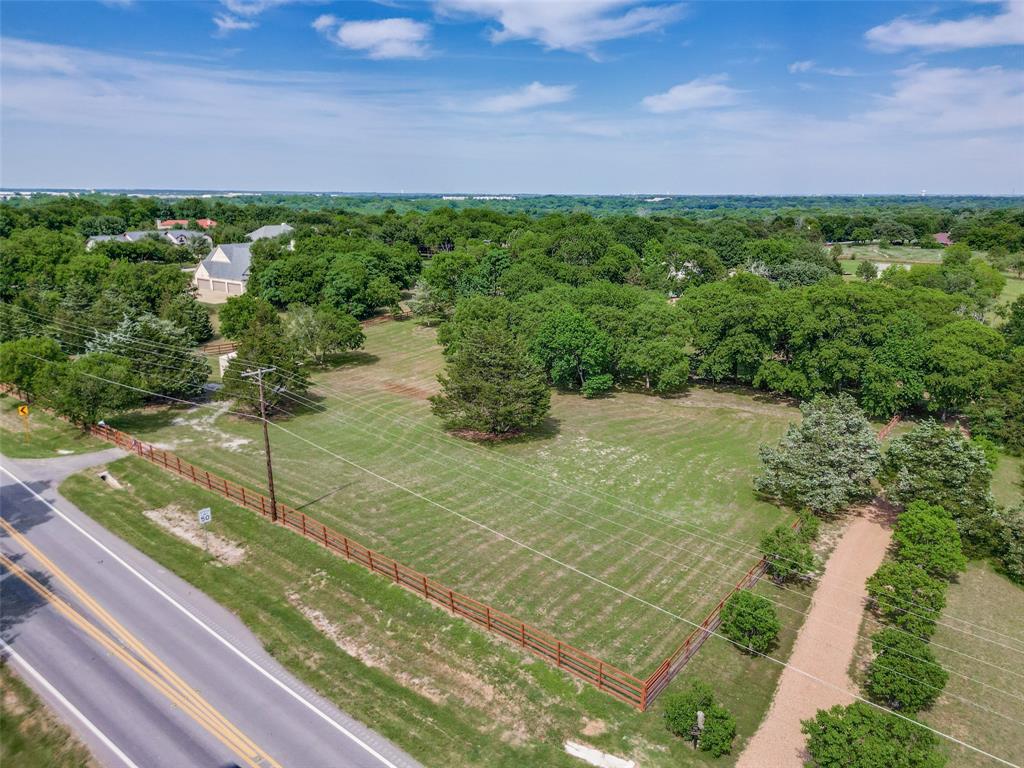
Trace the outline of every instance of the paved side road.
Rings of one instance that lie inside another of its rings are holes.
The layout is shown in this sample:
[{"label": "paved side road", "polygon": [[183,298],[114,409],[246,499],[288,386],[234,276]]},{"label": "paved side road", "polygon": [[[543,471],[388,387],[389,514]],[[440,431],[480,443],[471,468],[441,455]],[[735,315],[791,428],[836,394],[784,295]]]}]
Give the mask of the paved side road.
[{"label": "paved side road", "polygon": [[3,561],[0,648],[28,684],[69,723],[102,764],[119,768],[274,766],[302,768],[411,768],[419,764],[385,739],[351,718],[294,678],[265,652],[256,638],[228,611],[91,520],[56,492],[58,482],[73,472],[123,456],[116,450],[44,460],[13,460],[0,456],[0,557]]}]

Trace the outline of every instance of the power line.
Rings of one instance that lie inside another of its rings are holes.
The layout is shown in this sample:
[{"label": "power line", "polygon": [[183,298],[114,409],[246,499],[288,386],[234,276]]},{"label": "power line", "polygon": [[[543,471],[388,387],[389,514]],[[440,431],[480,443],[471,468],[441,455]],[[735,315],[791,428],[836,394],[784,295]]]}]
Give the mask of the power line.
[{"label": "power line", "polygon": [[[946,623],[940,619],[937,620],[933,617],[929,616],[924,617],[930,620],[936,620],[938,624],[959,632],[966,634],[976,639],[984,642],[988,642],[1003,648],[1016,652],[1020,653],[1024,653],[1024,651],[1005,645],[989,638],[979,636],[966,630],[950,625]],[[633,530],[638,532],[647,537],[666,544],[680,550],[693,553],[694,551],[681,546],[657,537],[652,534],[647,533],[618,522],[609,518],[598,515],[602,519],[629,530]],[[527,499],[519,494],[517,494],[513,491],[506,490],[502,490],[503,493],[508,493],[512,495],[522,499],[534,505],[551,514],[556,514],[567,518],[565,519],[570,519],[574,522],[578,523],[580,522],[573,518],[569,518],[564,515],[560,513],[549,510],[542,506],[537,502],[530,499]],[[996,665],[992,665],[991,663],[963,653],[955,650],[947,648],[950,651],[957,654],[981,663],[985,664],[989,666],[995,666],[996,668],[1003,669]],[[978,625],[974,625],[983,631],[989,632],[1006,637],[1013,640],[1018,639],[1012,636],[1005,635],[989,628]],[[311,406],[317,408],[321,408],[328,413],[332,413],[324,407],[314,403],[307,398],[304,404],[307,408]],[[589,514],[595,514],[590,510],[585,510],[582,508],[570,503],[566,504],[566,505],[574,508],[582,512]],[[706,555],[702,556],[702,560],[707,561],[709,560],[718,564],[721,565],[723,564],[719,561],[715,560]],[[788,610],[792,610],[796,612],[803,613],[795,609],[780,603],[774,602],[778,605],[787,609]],[[799,595],[803,598],[805,596],[801,593],[784,586],[782,588]],[[416,444],[421,447],[431,451],[440,455],[444,455],[439,453],[436,449],[427,448],[426,446],[422,446],[421,444]],[[649,549],[640,545],[635,544],[634,542],[629,542],[632,544],[639,547],[645,551],[655,554]],[[487,454],[489,458],[494,458],[500,460],[505,457],[498,455]],[[182,348],[169,345],[162,345],[162,346],[176,350],[180,351]],[[971,625],[971,622],[967,622],[966,620],[958,619],[955,617],[945,617],[948,618],[952,618],[955,620]],[[571,488],[569,489],[575,491],[580,490],[572,486],[567,485],[569,484],[561,483],[566,487]],[[608,532],[603,532],[593,526],[588,525],[585,523],[581,523],[584,525],[598,531],[602,533],[606,533]],[[706,539],[711,543],[717,546],[726,546],[712,541],[704,537],[700,537]],[[911,634],[913,633],[908,633],[903,630],[896,628],[897,630],[906,634]],[[394,417],[405,421],[409,421],[400,416]],[[947,647],[936,643],[935,646],[945,648]],[[282,376],[288,377],[289,375],[281,371]],[[517,487],[525,487],[516,483],[512,483]],[[143,342],[149,341],[147,340],[137,339],[138,342]],[[419,427],[423,425],[412,422],[415,426]],[[685,568],[690,569],[693,567],[684,565],[682,566]],[[1016,674],[1021,674],[1019,673],[1015,673],[1010,670],[1002,670]],[[545,495],[550,495],[543,491],[539,492]],[[122,333],[122,338],[126,338],[130,339],[130,337],[124,336]],[[295,396],[292,396],[291,400],[295,401]],[[452,442],[450,438],[446,438],[447,441]],[[669,521],[661,521],[663,522],[667,522],[671,525],[672,523]],[[909,613],[916,615],[913,611],[909,611]],[[481,472],[484,471],[483,468],[479,468]],[[665,559],[664,556],[656,555]],[[564,503],[561,499],[559,503]],[[641,516],[649,517],[651,516],[642,515]],[[86,328],[89,326],[81,326]],[[454,442],[458,444],[458,440]],[[849,592],[851,590],[843,590]],[[156,341],[151,343],[156,344]],[[586,492],[581,492],[587,495]],[[678,526],[673,526],[676,527],[678,530]],[[335,417],[336,421],[337,419],[336,415]],[[483,482],[489,482],[484,480]],[[726,571],[722,571],[723,574]],[[859,595],[859,592],[855,593]],[[338,399],[341,400],[340,396]],[[902,602],[907,602],[905,601],[899,601]],[[187,350],[190,352],[192,350]],[[984,685],[988,685],[983,683],[982,683]],[[676,565],[681,565],[683,564],[679,564]]]},{"label": "power line", "polygon": [[[697,529],[696,524],[668,517],[662,513],[621,498],[595,488],[595,492],[608,497],[611,501],[606,500],[601,503],[609,503],[625,512],[624,503],[640,511],[638,516],[657,520],[661,523],[682,531],[681,526],[690,526]],[[497,454],[486,454],[491,458],[499,462],[510,464],[514,463],[520,465],[530,473],[561,485],[576,493],[601,501],[592,493],[568,483],[539,470],[535,471],[530,463],[511,456],[504,456]],[[741,551],[715,539],[720,538],[735,541],[759,556],[761,551],[751,542],[746,542],[724,534],[713,535],[716,538],[709,538],[710,534],[699,533],[687,531],[687,535],[707,541],[714,546],[722,547],[735,552]],[[1024,639],[1002,633],[989,627],[950,615],[944,619],[957,621],[977,628],[982,631],[997,635],[1016,642],[1024,642]],[[967,634],[979,640],[992,643],[1016,652],[1024,653],[1023,650],[1004,645],[988,638],[982,637],[940,620],[937,623],[950,629]],[[441,440],[468,451],[484,450],[474,445],[468,445],[462,441],[453,440],[445,435],[434,435],[426,432],[428,437]],[[337,400],[344,402],[349,402],[345,398],[361,402],[358,397],[321,385],[317,385],[322,389],[332,393]],[[901,598],[893,598],[902,605],[913,605],[920,608],[929,608],[911,599]],[[411,421],[400,415],[396,415],[392,418],[411,424],[417,430],[422,430],[425,425]],[[136,339],[141,343],[146,343],[176,350],[182,350],[183,348],[142,339]],[[283,372],[279,372],[283,377],[292,381],[296,379],[294,375]],[[592,510],[585,510],[573,504],[567,504],[582,512],[592,515]],[[79,329],[98,330],[89,326],[78,325]],[[855,592],[851,590],[842,590],[852,594],[859,594],[860,585],[855,585],[859,589]],[[241,364],[259,365],[250,361],[239,360]],[[781,559],[790,562],[795,562],[783,556]],[[914,615],[921,616],[913,611],[907,611]],[[62,324],[74,325],[63,320]],[[121,338],[131,338],[122,334]],[[193,354],[195,350],[186,350]],[[924,616],[929,621],[932,617]],[[374,409],[363,409],[370,412]],[[847,580],[843,579],[847,583],[852,583]],[[29,311],[19,307],[23,311]]]},{"label": "power line", "polygon": [[[845,689],[768,654],[747,648],[716,631],[709,630],[667,609],[593,575],[474,519],[338,454],[278,424],[270,423],[275,427],[303,442],[386,483],[483,529],[502,539],[514,544],[581,576],[703,632],[707,635],[716,637],[743,651],[748,651],[851,697],[863,703],[911,723],[1011,768],[1021,768],[1013,763],[868,699],[858,694],[851,694]],[[123,387],[184,404],[195,405],[188,401],[146,390],[99,376],[83,372],[85,376]],[[44,358],[29,354],[29,356],[45,362]]]}]

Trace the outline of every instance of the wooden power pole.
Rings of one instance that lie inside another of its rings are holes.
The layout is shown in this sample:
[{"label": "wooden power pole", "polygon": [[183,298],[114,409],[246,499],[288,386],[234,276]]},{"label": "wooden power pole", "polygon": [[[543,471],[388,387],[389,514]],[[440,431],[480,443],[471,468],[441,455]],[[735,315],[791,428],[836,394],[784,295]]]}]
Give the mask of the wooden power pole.
[{"label": "wooden power pole", "polygon": [[270,502],[270,514],[272,522],[277,522],[278,518],[273,476],[271,451],[268,430],[268,425],[264,387],[264,374],[274,371],[276,367],[267,367],[252,371],[248,371],[240,375],[245,378],[255,377],[258,385],[260,409],[266,460],[267,480]]}]

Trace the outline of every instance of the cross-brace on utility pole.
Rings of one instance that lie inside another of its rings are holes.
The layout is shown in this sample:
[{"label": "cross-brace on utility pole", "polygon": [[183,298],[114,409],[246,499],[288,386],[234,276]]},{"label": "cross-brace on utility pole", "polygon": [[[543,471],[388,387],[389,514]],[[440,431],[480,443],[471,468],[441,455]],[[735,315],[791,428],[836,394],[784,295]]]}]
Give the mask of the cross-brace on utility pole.
[{"label": "cross-brace on utility pole", "polygon": [[272,522],[277,522],[277,508],[273,477],[271,451],[268,430],[268,422],[266,412],[266,405],[264,393],[264,374],[274,371],[274,366],[244,372],[239,375],[244,378],[250,378],[255,377],[258,383],[260,410],[266,459],[267,473],[267,480],[270,502],[270,514]]}]

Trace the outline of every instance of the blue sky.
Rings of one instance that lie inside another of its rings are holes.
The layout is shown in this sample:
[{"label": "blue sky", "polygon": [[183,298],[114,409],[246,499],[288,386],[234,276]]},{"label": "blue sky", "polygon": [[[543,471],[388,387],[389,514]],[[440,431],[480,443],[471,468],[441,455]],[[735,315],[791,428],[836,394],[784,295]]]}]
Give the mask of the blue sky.
[{"label": "blue sky", "polygon": [[9,187],[108,187],[365,191],[774,194],[871,193],[1019,193],[1024,191],[1024,2],[912,3],[890,2],[635,2],[631,0],[455,0],[342,3],[293,0],[6,2],[2,4],[0,184]]}]

